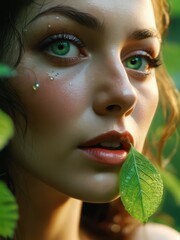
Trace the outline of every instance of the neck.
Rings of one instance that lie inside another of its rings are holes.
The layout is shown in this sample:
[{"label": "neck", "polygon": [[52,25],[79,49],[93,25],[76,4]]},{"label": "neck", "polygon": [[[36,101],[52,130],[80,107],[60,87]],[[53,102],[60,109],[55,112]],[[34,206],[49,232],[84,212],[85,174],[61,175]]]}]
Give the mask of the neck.
[{"label": "neck", "polygon": [[15,236],[15,240],[53,240],[58,240],[62,239],[71,240],[79,240],[79,223],[80,219],[82,202],[78,200],[68,197],[60,193],[54,189],[33,177],[23,173],[19,171],[23,171],[22,169],[18,169],[18,173],[13,168],[13,173],[17,173],[19,174],[13,174],[13,180],[15,181],[17,201],[19,206],[19,211],[20,217],[17,230]]}]

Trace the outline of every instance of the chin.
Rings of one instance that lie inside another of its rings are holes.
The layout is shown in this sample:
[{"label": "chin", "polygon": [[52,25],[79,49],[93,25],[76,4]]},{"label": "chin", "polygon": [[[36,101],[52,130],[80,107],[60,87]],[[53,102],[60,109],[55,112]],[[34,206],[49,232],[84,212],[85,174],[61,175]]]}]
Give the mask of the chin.
[{"label": "chin", "polygon": [[56,189],[67,196],[86,202],[93,203],[105,203],[110,202],[118,198],[119,196],[119,172],[112,171],[106,172],[98,171],[95,173],[85,173],[85,178],[83,175],[73,176],[65,181],[66,184],[60,184],[56,185]]},{"label": "chin", "polygon": [[118,197],[119,199],[119,191],[110,191],[112,192],[108,191],[109,192],[105,191],[97,191],[99,192],[88,190],[90,191],[85,192],[84,195],[81,191],[79,194],[72,195],[72,197],[80,200],[84,202],[93,203],[104,203],[111,202],[117,199]]}]

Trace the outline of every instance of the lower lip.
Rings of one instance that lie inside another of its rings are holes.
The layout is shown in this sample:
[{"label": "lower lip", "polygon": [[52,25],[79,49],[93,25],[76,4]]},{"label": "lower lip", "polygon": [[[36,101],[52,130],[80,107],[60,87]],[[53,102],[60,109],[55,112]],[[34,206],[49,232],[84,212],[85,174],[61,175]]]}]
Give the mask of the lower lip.
[{"label": "lower lip", "polygon": [[111,150],[99,148],[79,148],[84,152],[93,160],[97,162],[102,164],[113,165],[120,165],[124,162],[126,158],[128,153],[124,150]]}]

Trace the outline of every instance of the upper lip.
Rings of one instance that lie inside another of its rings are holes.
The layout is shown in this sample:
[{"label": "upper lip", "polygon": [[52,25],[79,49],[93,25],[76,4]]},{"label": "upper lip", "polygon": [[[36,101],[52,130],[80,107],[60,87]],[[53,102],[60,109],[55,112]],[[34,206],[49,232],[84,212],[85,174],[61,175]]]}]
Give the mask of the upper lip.
[{"label": "upper lip", "polygon": [[132,135],[127,131],[121,132],[115,131],[117,130],[114,130],[107,132],[100,135],[94,138],[89,140],[81,145],[80,144],[80,148],[95,147],[98,145],[99,145],[104,142],[109,143],[115,142],[119,143],[122,148],[127,151],[129,151],[131,145],[134,145],[134,141]]}]

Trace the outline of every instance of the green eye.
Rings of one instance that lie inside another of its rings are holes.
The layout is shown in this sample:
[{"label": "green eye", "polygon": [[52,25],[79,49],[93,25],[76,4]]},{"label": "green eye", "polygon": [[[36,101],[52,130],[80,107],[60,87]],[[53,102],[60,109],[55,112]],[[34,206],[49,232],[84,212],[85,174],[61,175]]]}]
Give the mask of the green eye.
[{"label": "green eye", "polygon": [[70,49],[70,43],[67,41],[60,41],[56,42],[50,45],[50,49],[49,49],[52,53],[56,55],[63,56],[69,53]]},{"label": "green eye", "polygon": [[47,56],[52,57],[48,60],[53,61],[60,64],[65,65],[73,65],[78,63],[86,57],[87,57],[87,55],[85,51],[85,46],[81,41],[80,39],[73,35],[64,33],[63,34],[59,33],[54,35],[49,36],[46,38],[41,42],[40,41],[39,48],[40,52],[45,53],[46,58]]},{"label": "green eye", "polygon": [[147,66],[147,61],[141,57],[135,56],[137,57],[132,57],[127,59],[125,62],[125,67],[130,69],[137,70],[142,70],[140,71],[146,70]]}]

